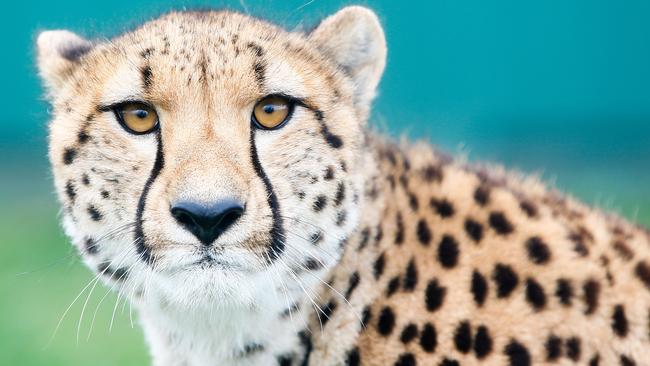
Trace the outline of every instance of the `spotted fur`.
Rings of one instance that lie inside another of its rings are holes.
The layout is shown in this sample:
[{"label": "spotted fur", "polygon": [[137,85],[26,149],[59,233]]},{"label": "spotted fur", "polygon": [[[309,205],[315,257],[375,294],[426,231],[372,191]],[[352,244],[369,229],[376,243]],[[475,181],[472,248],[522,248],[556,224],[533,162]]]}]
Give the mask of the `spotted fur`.
[{"label": "spotted fur", "polygon": [[[383,32],[375,15],[365,8],[349,7],[330,17],[309,33],[289,32],[261,20],[228,11],[173,12],[109,41],[88,41],[67,31],[43,32],[38,40],[40,70],[54,108],[50,131],[50,158],[63,211],[63,226],[86,263],[137,307],[155,365],[511,365],[551,364],[646,365],[650,363],[650,235],[648,230],[588,207],[554,191],[535,180],[491,167],[470,166],[441,154],[425,143],[396,144],[365,127],[371,102],[384,67],[386,50]],[[178,199],[207,203],[226,198],[245,202],[244,215],[212,243],[202,243],[175,221],[169,209]],[[277,131],[256,130],[250,116],[255,102],[269,94],[285,94],[299,101],[290,121]],[[156,108],[161,121],[158,129],[146,135],[131,135],[116,122],[111,105],[128,100],[145,101]]]}]

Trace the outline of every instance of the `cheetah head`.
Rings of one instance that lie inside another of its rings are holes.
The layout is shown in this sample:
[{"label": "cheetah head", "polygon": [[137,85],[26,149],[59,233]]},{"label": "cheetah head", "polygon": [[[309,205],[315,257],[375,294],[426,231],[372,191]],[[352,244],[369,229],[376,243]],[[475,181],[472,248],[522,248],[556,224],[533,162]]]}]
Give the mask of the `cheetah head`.
[{"label": "cheetah head", "polygon": [[[280,290],[280,284],[300,282],[306,287],[335,263],[358,219],[361,202],[364,129],[371,102],[385,64],[386,49],[383,33],[376,16],[366,8],[348,7],[324,20],[312,32],[289,32],[263,21],[233,12],[172,12],[111,40],[88,41],[68,31],[45,31],[38,38],[38,66],[53,107],[49,138],[49,155],[62,211],[63,227],[89,267],[134,300],[158,297],[187,307],[214,304],[252,306]],[[316,275],[299,278],[299,273],[307,271]]]}]

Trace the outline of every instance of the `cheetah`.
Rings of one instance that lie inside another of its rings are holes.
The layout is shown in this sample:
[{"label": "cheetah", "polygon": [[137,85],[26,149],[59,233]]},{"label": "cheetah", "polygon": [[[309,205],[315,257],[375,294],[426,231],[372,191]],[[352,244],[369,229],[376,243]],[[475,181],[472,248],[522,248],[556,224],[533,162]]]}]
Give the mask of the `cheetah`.
[{"label": "cheetah", "polygon": [[88,267],[136,307],[154,365],[515,365],[551,364],[612,365],[650,365],[650,231],[616,216],[595,210],[544,185],[541,181],[493,166],[473,164],[446,155],[424,142],[395,142],[368,127],[371,104],[385,66],[387,49],[381,24],[373,11],[353,5],[329,16],[311,31],[289,31],[265,21],[231,11],[173,11],[109,40],[87,40],[66,30],[44,31],[37,40],[39,70],[53,108],[49,131],[49,156],[62,212],[62,226]]}]

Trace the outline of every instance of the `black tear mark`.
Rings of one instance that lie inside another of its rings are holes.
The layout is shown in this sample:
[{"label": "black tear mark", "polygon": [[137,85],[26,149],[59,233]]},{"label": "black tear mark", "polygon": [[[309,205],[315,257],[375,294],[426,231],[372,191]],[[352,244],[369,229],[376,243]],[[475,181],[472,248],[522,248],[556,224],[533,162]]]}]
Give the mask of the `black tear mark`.
[{"label": "black tear mark", "polygon": [[285,232],[283,226],[283,221],[278,200],[271,183],[260,162],[255,143],[255,129],[251,125],[250,140],[250,150],[252,162],[256,173],[263,183],[267,192],[267,202],[271,210],[273,223],[269,233],[270,235],[270,246],[268,252],[268,258],[271,263],[278,258],[283,252],[285,248],[285,245],[282,239],[285,237]]},{"label": "black tear mark", "polygon": [[146,199],[149,191],[152,184],[160,173],[164,166],[163,145],[160,129],[156,135],[157,143],[157,148],[156,157],[149,177],[146,182],[139,199],[136,214],[136,224],[134,234],[137,251],[143,261],[148,264],[153,264],[153,257],[150,248],[147,246],[145,236],[143,230],[143,218],[142,218],[146,203]]},{"label": "black tear mark", "polygon": [[330,132],[329,128],[325,122],[324,113],[320,110],[316,109],[314,112],[316,118],[319,122],[321,126],[321,133],[328,144],[335,149],[339,149],[343,146],[343,142],[340,136],[334,134]]}]

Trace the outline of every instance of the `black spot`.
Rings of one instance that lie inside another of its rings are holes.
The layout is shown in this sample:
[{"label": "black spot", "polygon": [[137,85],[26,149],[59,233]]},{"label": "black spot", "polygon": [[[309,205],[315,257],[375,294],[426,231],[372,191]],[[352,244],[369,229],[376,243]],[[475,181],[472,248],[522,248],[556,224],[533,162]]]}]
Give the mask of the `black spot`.
[{"label": "black spot", "polygon": [[418,277],[418,273],[415,262],[414,258],[411,258],[407,266],[407,267],[403,283],[403,287],[405,291],[413,291],[417,285]]},{"label": "black spot", "polygon": [[380,277],[383,273],[385,265],[385,253],[382,252],[376,260],[373,266],[373,271],[375,279],[379,279]]},{"label": "black spot", "polygon": [[475,220],[471,219],[468,218],[465,222],[464,226],[465,230],[469,237],[475,241],[476,242],[480,242],[483,236],[483,226]]},{"label": "black spot", "polygon": [[82,183],[87,186],[91,183],[90,182],[88,174],[85,174],[85,172],[82,176]]},{"label": "black spot", "polygon": [[266,65],[264,62],[260,61],[256,61],[253,66],[253,72],[256,80],[259,85],[264,85],[265,83],[265,79]]},{"label": "black spot", "polygon": [[575,337],[572,337],[566,340],[566,353],[567,357],[574,361],[578,361],[580,359],[581,353],[581,342],[579,338]]},{"label": "black spot", "polygon": [[128,270],[124,268],[119,268],[114,270],[111,266],[109,262],[103,262],[99,264],[97,269],[99,273],[110,278],[115,281],[120,282],[126,280],[128,277]]},{"label": "black spot", "polygon": [[252,354],[264,351],[265,347],[263,345],[256,343],[252,343],[245,345],[242,354],[240,355],[244,357],[248,356],[252,355]]},{"label": "black spot", "polygon": [[377,245],[379,244],[383,237],[383,230],[381,226],[382,225],[378,225],[377,227],[377,231],[375,237],[375,245]]},{"label": "black spot", "polygon": [[101,192],[100,193],[102,198],[106,199],[110,197],[110,193],[109,192],[105,190],[101,190]]},{"label": "black spot", "polygon": [[145,90],[150,88],[152,81],[152,72],[151,67],[147,65],[141,69],[141,72],[142,82]]},{"label": "black spot", "polygon": [[318,260],[314,258],[308,258],[305,263],[304,266],[307,270],[314,271],[323,268],[323,264]]},{"label": "black spot", "polygon": [[583,284],[584,300],[586,305],[585,314],[589,315],[594,313],[597,308],[599,303],[600,285],[597,281],[593,280],[588,280]]},{"label": "black spot", "polygon": [[461,365],[458,363],[458,361],[446,358],[444,358],[439,365],[442,366],[457,366]]},{"label": "black spot", "polygon": [[531,357],[527,348],[515,340],[511,340],[505,348],[504,351],[509,360],[509,366],[529,366],[531,363]]},{"label": "black spot", "polygon": [[345,185],[343,182],[339,182],[337,188],[336,194],[335,195],[334,204],[335,206],[339,206],[341,204],[345,197]]},{"label": "black spot", "polygon": [[426,289],[425,296],[425,302],[427,310],[431,312],[438,310],[443,304],[446,293],[446,288],[439,285],[437,279],[432,279],[428,284]]},{"label": "black spot", "polygon": [[471,290],[474,299],[476,303],[479,307],[483,305],[485,301],[487,295],[488,289],[488,285],[487,281],[483,275],[476,270],[472,273],[471,286]]},{"label": "black spot", "polygon": [[489,202],[490,195],[490,191],[488,187],[484,186],[480,186],[475,190],[474,195],[474,199],[479,205],[484,206]]},{"label": "black spot", "polygon": [[325,306],[321,307],[321,311],[317,313],[320,323],[324,328],[325,326],[331,317],[337,306],[337,304],[332,300],[330,300]]},{"label": "black spot", "polygon": [[463,353],[468,353],[472,347],[472,342],[471,327],[468,321],[462,321],[457,327],[454,333],[454,343],[457,350]]},{"label": "black spot", "polygon": [[281,356],[277,356],[277,361],[279,366],[290,366],[292,365],[293,357],[290,355],[279,355]]},{"label": "black spot", "polygon": [[398,212],[396,218],[396,225],[395,242],[397,245],[401,245],[404,241],[404,225],[401,213]]},{"label": "black spot", "polygon": [[527,300],[535,310],[540,310],[544,308],[546,304],[546,296],[543,288],[538,282],[531,278],[528,278],[526,282],[526,298]]},{"label": "black spot", "polygon": [[399,356],[399,357],[394,364],[394,366],[416,366],[416,360],[413,354],[411,353],[404,353]]},{"label": "black spot", "polygon": [[368,243],[370,236],[370,230],[369,228],[365,228],[361,231],[360,236],[361,236],[358,248],[358,250],[362,250]]},{"label": "black spot", "polygon": [[453,216],[455,212],[453,205],[445,199],[439,200],[432,198],[430,201],[430,205],[441,217],[446,218]]},{"label": "black spot", "polygon": [[626,261],[630,261],[632,260],[634,256],[634,252],[625,242],[618,240],[613,243],[613,248],[622,259]]},{"label": "black spot", "polygon": [[93,205],[89,205],[87,209],[87,211],[93,221],[98,221],[102,220],[103,216],[101,212]]},{"label": "black spot", "polygon": [[293,313],[299,310],[300,308],[299,304],[295,303],[293,304],[292,304],[287,308],[282,311],[281,316],[283,318],[291,318]]},{"label": "black spot", "polygon": [[369,322],[372,316],[372,314],[369,306],[366,306],[363,311],[362,314],[362,321],[361,319],[362,327],[366,328],[365,327]]},{"label": "black spot", "polygon": [[405,344],[409,343],[410,342],[418,336],[418,330],[417,325],[413,324],[414,323],[409,323],[408,325],[404,327],[401,333],[400,337],[400,341]]},{"label": "black spot", "polygon": [[438,182],[442,181],[443,177],[442,170],[440,167],[434,165],[430,165],[423,169],[423,174],[422,174],[425,181],[430,182],[436,181]]},{"label": "black spot", "polygon": [[344,224],[345,224],[347,217],[347,212],[346,210],[342,210],[337,213],[335,222],[337,226],[341,226]]},{"label": "black spot", "polygon": [[559,298],[561,304],[567,306],[571,305],[573,294],[573,288],[570,281],[566,279],[558,279],[557,284],[555,295]]},{"label": "black spot", "polygon": [[315,212],[319,212],[323,210],[326,207],[327,203],[327,197],[323,195],[319,195],[314,202],[312,207]]},{"label": "black spot", "polygon": [[628,322],[626,317],[625,312],[623,305],[615,305],[614,311],[612,317],[612,326],[614,333],[620,337],[624,337],[628,334],[629,328]]},{"label": "black spot", "polygon": [[82,129],[78,132],[77,137],[77,141],[81,144],[85,144],[90,138],[90,137],[85,129]]},{"label": "black spot", "polygon": [[546,357],[547,361],[555,361],[561,357],[562,351],[562,339],[554,335],[550,335],[546,341],[545,344],[546,353]]},{"label": "black spot", "polygon": [[498,234],[502,235],[506,235],[511,233],[514,229],[512,225],[509,221],[505,216],[503,212],[491,212],[489,218],[489,224]]},{"label": "black spot", "polygon": [[477,358],[481,359],[486,357],[492,350],[493,342],[488,330],[485,326],[479,326],[476,333],[474,341],[474,351]]},{"label": "black spot", "polygon": [[431,232],[426,222],[422,219],[420,219],[417,225],[417,232],[416,232],[418,239],[421,244],[426,246],[430,244],[431,238]]},{"label": "black spot", "polygon": [[71,202],[72,203],[74,203],[76,196],[76,190],[74,185],[72,181],[70,180],[68,180],[66,184],[65,189],[66,194]]},{"label": "black spot", "polygon": [[458,244],[452,236],[448,235],[444,235],[438,247],[438,259],[442,266],[446,268],[452,268],[456,265],[458,261],[459,251]]},{"label": "black spot", "polygon": [[437,346],[437,333],[435,327],[430,323],[425,323],[422,330],[420,337],[420,345],[424,351],[430,353],[434,352]]},{"label": "black spot", "polygon": [[315,245],[322,241],[324,236],[322,232],[315,232],[317,233],[312,233],[310,236],[310,242]]},{"label": "black spot", "polygon": [[66,165],[70,165],[74,160],[77,155],[77,150],[74,148],[66,148],[65,150],[64,148],[63,159],[63,163]]},{"label": "black spot", "polygon": [[635,268],[635,274],[644,284],[649,291],[650,289],[650,265],[649,265],[644,261],[639,261]]},{"label": "black spot", "polygon": [[536,206],[532,202],[528,201],[522,201],[520,204],[520,208],[525,212],[528,217],[533,218],[537,216],[538,214],[538,210]]},{"label": "black spot", "polygon": [[495,282],[497,286],[497,296],[500,298],[508,297],[518,284],[519,280],[517,275],[510,266],[502,264],[496,264],[492,277]]},{"label": "black spot", "polygon": [[359,351],[357,347],[354,347],[354,348],[348,351],[346,357],[346,365],[349,366],[356,366],[360,365],[360,355]]},{"label": "black spot", "polygon": [[249,42],[247,45],[248,48],[252,49],[257,57],[261,57],[264,56],[264,51],[261,46],[253,42]]},{"label": "black spot", "polygon": [[97,244],[93,238],[87,237],[84,242],[84,245],[87,253],[93,255],[97,253],[99,249]]},{"label": "black spot", "polygon": [[326,169],[324,177],[325,178],[323,179],[328,181],[333,179],[334,177],[334,169],[332,166],[328,166]]},{"label": "black spot", "polygon": [[526,243],[526,248],[530,259],[533,263],[538,264],[543,264],[548,262],[551,256],[551,254],[548,245],[544,242],[538,237],[533,237],[528,239]]},{"label": "black spot", "polygon": [[377,325],[378,331],[381,335],[386,336],[390,335],[395,325],[395,315],[390,307],[384,307],[380,313],[379,316]]},{"label": "black spot", "polygon": [[358,272],[355,272],[350,276],[348,284],[348,289],[346,290],[345,297],[347,299],[349,299],[351,295],[358,285],[360,281],[360,276]]},{"label": "black spot", "polygon": [[387,297],[389,297],[395,293],[399,288],[400,282],[400,277],[398,276],[394,276],[389,282],[387,286],[386,293]]},{"label": "black spot", "polygon": [[597,353],[596,355],[592,357],[592,358],[589,362],[589,366],[599,366],[600,361],[600,357]]},{"label": "black spot", "polygon": [[417,196],[412,193],[409,192],[408,194],[409,198],[409,203],[410,207],[413,211],[417,211],[419,207],[419,203],[417,197]]},{"label": "black spot", "polygon": [[147,58],[152,54],[153,54],[154,49],[151,47],[149,47],[140,52],[140,56],[143,58]]},{"label": "black spot", "polygon": [[628,357],[624,355],[621,355],[620,358],[620,362],[621,366],[636,366],[636,365],[635,361]]}]

